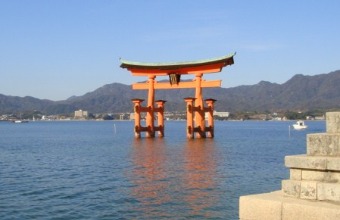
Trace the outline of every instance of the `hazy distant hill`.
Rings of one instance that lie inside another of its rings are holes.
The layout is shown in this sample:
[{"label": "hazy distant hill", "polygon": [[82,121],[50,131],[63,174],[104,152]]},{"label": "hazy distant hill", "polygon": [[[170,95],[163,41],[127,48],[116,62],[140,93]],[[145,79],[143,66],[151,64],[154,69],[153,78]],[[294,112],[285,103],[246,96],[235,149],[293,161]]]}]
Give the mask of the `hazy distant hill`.
[{"label": "hazy distant hill", "polygon": [[43,100],[28,96],[24,97],[12,96],[8,96],[0,94],[0,113],[5,114],[3,113],[8,113],[24,111],[41,110],[45,109],[48,106],[53,105],[54,102],[49,100]]},{"label": "hazy distant hill", "polygon": [[[213,98],[218,100],[216,103],[216,110],[221,111],[260,111],[299,110],[331,109],[340,108],[340,70],[334,72],[312,76],[296,75],[283,84],[279,84],[262,81],[255,85],[245,86],[241,86],[230,88],[212,88],[203,90],[204,98]],[[73,96],[66,100],[55,102],[48,100],[42,100],[31,97],[17,97],[0,95],[0,113],[28,111],[31,110],[38,110],[48,114],[59,114],[72,112],[77,109],[82,109],[87,110],[93,113],[114,112],[128,112],[132,111],[131,98],[142,98],[146,99],[147,92],[142,90],[133,91],[130,86],[118,83],[112,83],[99,88],[82,96]],[[185,110],[185,104],[182,98],[194,96],[194,89],[184,89],[180,90],[156,90],[156,99],[160,99],[167,100],[166,107],[166,111]]]}]

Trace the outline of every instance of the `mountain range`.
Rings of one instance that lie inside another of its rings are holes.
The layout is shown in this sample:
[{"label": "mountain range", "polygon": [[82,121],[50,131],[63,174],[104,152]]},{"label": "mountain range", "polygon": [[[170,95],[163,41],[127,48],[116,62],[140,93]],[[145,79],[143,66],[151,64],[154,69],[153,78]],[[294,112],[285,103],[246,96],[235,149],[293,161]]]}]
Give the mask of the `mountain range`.
[{"label": "mountain range", "polygon": [[[299,74],[294,76],[285,83],[280,84],[262,81],[254,85],[246,85],[229,88],[207,88],[203,89],[203,98],[213,98],[217,100],[215,107],[216,111],[227,111],[231,112],[244,111],[285,111],[289,110],[294,111],[323,110],[336,109],[340,108],[340,70],[328,73],[310,76]],[[132,90],[130,85],[115,83],[111,83],[103,86],[93,91],[80,96],[73,96],[66,100],[60,101],[43,100],[28,96],[24,97],[0,95],[0,114],[15,113],[29,111],[39,111],[45,114],[67,114],[79,109],[87,110],[92,113],[110,113],[129,112],[133,111],[133,107],[131,99],[136,98],[146,99],[147,95],[147,91],[141,90]],[[181,89],[179,90],[157,90],[154,98],[168,101],[165,106],[166,111],[185,111],[185,103],[183,97],[194,97],[194,89]]]}]

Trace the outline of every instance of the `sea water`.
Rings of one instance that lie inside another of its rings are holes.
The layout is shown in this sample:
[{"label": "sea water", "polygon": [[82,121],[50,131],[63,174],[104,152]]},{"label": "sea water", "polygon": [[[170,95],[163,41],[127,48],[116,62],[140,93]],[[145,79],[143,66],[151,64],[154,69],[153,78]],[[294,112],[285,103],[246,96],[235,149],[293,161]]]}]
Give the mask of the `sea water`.
[{"label": "sea water", "polygon": [[238,219],[238,202],[241,195],[264,193],[281,189],[281,181],[289,176],[288,170],[284,165],[284,155],[306,154],[306,134],[325,132],[325,121],[307,121],[308,129],[301,131],[290,130],[291,121],[215,121],[215,139],[186,140],[185,121],[166,121],[165,126],[165,138],[150,138],[135,139],[133,132],[133,121],[75,121],[63,122],[59,121],[47,122],[37,121],[23,124],[0,122],[0,219]]}]

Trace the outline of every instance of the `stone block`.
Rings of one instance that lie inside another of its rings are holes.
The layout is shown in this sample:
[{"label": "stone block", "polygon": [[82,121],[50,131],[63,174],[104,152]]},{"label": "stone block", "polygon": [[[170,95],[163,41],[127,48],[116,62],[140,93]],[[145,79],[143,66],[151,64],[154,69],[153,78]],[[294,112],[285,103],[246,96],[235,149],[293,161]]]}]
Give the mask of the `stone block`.
[{"label": "stone block", "polygon": [[300,197],[301,187],[301,181],[293,180],[283,180],[282,183],[282,189],[283,195],[293,197],[299,198]]},{"label": "stone block", "polygon": [[301,179],[304,180],[315,181],[324,182],[335,183],[339,183],[340,185],[340,172],[326,171],[305,170],[302,170],[301,173]]},{"label": "stone block", "polygon": [[307,134],[307,155],[310,156],[340,156],[340,132],[339,134],[331,133],[333,134],[324,133],[322,133],[317,134]]},{"label": "stone block", "polygon": [[292,169],[294,168],[290,169],[290,179],[293,180],[301,180],[302,178],[302,170],[300,169]]},{"label": "stone block", "polygon": [[340,219],[340,204],[322,201],[317,201],[305,200],[283,196],[281,191],[277,191],[275,192],[261,194],[245,196],[240,197],[239,216],[239,220],[271,220],[275,219],[286,220],[331,220]]},{"label": "stone block", "polygon": [[330,170],[336,171],[340,171],[340,157],[336,157],[332,158],[333,157],[328,157],[327,160],[327,169]]},{"label": "stone block", "polygon": [[326,179],[326,174],[329,172],[322,171],[306,170],[302,170],[302,180],[319,181],[325,181]]},{"label": "stone block", "polygon": [[316,200],[317,198],[317,182],[313,181],[301,181],[301,183],[300,188],[301,186],[300,193],[300,198],[303,199]]},{"label": "stone block", "polygon": [[340,112],[327,112],[326,115],[326,132],[329,133],[340,133]]},{"label": "stone block", "polygon": [[317,156],[310,157],[312,156],[307,157],[306,155],[295,155],[291,156],[286,156],[285,159],[285,163],[286,167],[293,168],[305,169],[322,170],[326,170],[327,166],[327,158],[325,157],[315,157]]},{"label": "stone block", "polygon": [[276,200],[270,196],[270,193],[266,194],[256,195],[241,196],[239,202],[239,219],[242,220],[262,220],[266,219],[275,220],[281,220],[281,209],[282,203],[280,200]]},{"label": "stone block", "polygon": [[331,220],[340,219],[340,205],[323,202],[320,201],[316,202],[308,200],[294,199],[284,199],[282,206],[282,220]]},{"label": "stone block", "polygon": [[336,202],[340,202],[340,184],[332,183],[318,183],[317,186],[317,199],[320,200],[332,201]]}]

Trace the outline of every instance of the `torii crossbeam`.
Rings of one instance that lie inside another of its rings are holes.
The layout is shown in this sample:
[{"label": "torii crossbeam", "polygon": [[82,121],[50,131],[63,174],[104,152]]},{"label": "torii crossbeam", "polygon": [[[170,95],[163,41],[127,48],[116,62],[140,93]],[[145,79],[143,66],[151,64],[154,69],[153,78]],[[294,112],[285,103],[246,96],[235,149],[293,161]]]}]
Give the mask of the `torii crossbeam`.
[{"label": "torii crossbeam", "polygon": [[[160,137],[164,137],[164,119],[163,115],[164,111],[164,105],[165,101],[161,100],[156,101],[157,107],[153,106],[155,102],[154,98],[156,89],[170,89],[195,88],[195,98],[185,98],[187,105],[187,138],[194,138],[196,133],[198,138],[206,138],[206,132],[208,132],[208,137],[214,137],[213,111],[215,99],[209,99],[205,100],[209,107],[204,107],[202,92],[202,88],[213,87],[221,87],[221,80],[206,81],[202,79],[203,74],[221,72],[223,67],[234,64],[234,52],[233,54],[217,58],[197,61],[169,63],[149,63],[133,62],[121,59],[121,68],[125,68],[131,72],[133,76],[144,76],[148,77],[148,81],[144,83],[138,83],[132,84],[132,89],[137,90],[148,90],[148,99],[146,107],[142,107],[141,104],[144,100],[140,99],[133,99],[135,115],[135,137],[140,138],[141,136],[141,132],[147,132],[145,137],[155,137],[155,132],[158,131]],[[181,75],[194,75],[195,77],[192,82],[180,82]],[[142,127],[140,123],[140,112],[146,112],[146,127]],[[157,76],[169,76],[169,83],[163,82],[158,82],[155,80]],[[158,126],[154,126],[154,113],[158,113]],[[208,125],[205,124],[205,112],[208,112]]]}]

